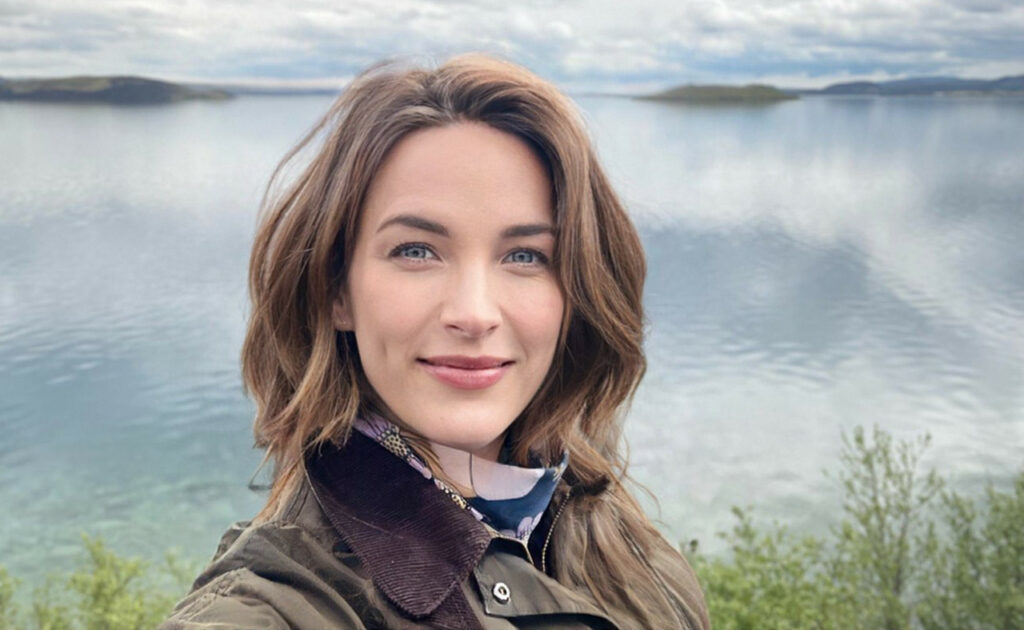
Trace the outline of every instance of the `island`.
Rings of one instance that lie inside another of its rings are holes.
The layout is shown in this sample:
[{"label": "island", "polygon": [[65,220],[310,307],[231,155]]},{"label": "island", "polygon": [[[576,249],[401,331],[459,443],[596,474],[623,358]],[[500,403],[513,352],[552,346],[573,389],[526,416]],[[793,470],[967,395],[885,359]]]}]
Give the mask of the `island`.
[{"label": "island", "polygon": [[828,95],[914,96],[949,95],[1024,95],[1024,75],[1019,75],[990,80],[982,79],[967,79],[955,77],[915,77],[881,82],[859,81],[832,84],[818,91],[805,91],[805,93],[814,93]]},{"label": "island", "polygon": [[687,85],[675,87],[658,93],[636,97],[643,100],[653,100],[705,104],[755,104],[768,103],[791,100],[799,97],[769,85],[755,84],[740,86],[716,85]]},{"label": "island", "polygon": [[76,76],[63,78],[19,79],[0,79],[0,100],[63,102],[84,102],[135,105],[163,104],[195,99],[221,100],[233,97],[228,91],[216,88],[199,88],[135,76]]}]

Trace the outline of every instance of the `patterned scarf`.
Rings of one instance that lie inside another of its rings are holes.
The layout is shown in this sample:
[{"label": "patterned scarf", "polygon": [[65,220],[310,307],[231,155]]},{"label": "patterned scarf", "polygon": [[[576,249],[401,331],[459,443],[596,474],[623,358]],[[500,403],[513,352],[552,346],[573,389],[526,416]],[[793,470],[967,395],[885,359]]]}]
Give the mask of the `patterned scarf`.
[{"label": "patterned scarf", "polygon": [[485,460],[470,453],[433,442],[427,442],[436,459],[435,465],[440,467],[452,484],[436,476],[395,425],[376,415],[367,415],[356,420],[354,428],[406,462],[426,478],[430,480],[454,502],[501,535],[514,538],[526,543],[547,507],[568,462],[568,452],[564,454],[560,463],[553,467],[522,467]]}]

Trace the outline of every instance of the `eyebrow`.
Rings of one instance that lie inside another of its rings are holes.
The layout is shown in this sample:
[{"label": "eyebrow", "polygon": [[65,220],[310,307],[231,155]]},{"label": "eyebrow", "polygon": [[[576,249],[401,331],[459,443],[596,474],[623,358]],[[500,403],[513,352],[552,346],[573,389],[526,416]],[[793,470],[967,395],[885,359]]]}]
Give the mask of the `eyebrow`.
[{"label": "eyebrow", "polygon": [[541,234],[546,234],[555,235],[555,228],[548,224],[525,224],[521,225],[516,225],[505,229],[501,234],[502,238],[507,238],[526,237]]},{"label": "eyebrow", "polygon": [[[441,224],[419,216],[407,214],[401,214],[390,218],[382,223],[377,229],[378,233],[388,227],[394,225],[400,225],[433,233],[445,237],[449,237],[451,233]],[[514,225],[502,230],[501,238],[511,238],[526,237],[541,234],[550,234],[554,237],[556,230],[552,225],[544,223]]]},{"label": "eyebrow", "polygon": [[403,225],[411,228],[418,229],[437,234],[446,237],[450,236],[448,230],[442,225],[438,223],[415,215],[401,214],[390,218],[382,223],[378,228],[377,233],[392,225]]}]

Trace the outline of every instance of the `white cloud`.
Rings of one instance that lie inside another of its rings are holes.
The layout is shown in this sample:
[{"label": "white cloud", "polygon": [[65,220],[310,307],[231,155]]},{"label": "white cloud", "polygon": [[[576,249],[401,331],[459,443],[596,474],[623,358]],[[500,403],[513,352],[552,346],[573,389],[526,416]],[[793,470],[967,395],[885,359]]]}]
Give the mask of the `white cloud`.
[{"label": "white cloud", "polygon": [[398,0],[388,4],[355,0],[343,4],[313,0],[279,3],[266,0],[170,3],[165,0],[99,0],[87,5],[71,0],[53,0],[47,3],[0,2],[0,68],[9,76],[126,72],[179,77],[329,78],[347,76],[376,59],[398,55],[441,56],[478,48],[507,56],[563,83],[671,84],[686,81],[742,82],[764,76],[791,77],[819,85],[833,77],[976,73],[989,76],[1024,72],[1024,5],[1004,0],[691,0],[683,2],[640,0],[630,3],[601,0],[552,3],[540,0],[515,3],[489,1]]}]

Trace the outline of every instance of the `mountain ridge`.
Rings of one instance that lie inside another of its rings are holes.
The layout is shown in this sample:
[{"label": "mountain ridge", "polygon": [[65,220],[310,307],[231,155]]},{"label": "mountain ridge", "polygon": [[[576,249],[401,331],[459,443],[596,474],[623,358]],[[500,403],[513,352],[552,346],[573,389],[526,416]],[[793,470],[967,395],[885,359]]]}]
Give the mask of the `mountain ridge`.
[{"label": "mountain ridge", "polygon": [[80,75],[60,78],[17,79],[0,78],[0,100],[59,102],[84,102],[135,105],[163,104],[193,99],[220,100],[231,98],[230,92],[217,88],[202,89],[164,81],[129,75],[105,76]]},{"label": "mountain ridge", "polygon": [[1024,75],[1003,76],[997,79],[971,79],[956,77],[933,76],[913,77],[880,82],[866,81],[843,82],[830,84],[823,88],[815,90],[786,90],[798,94],[863,95],[896,96],[917,95],[983,93],[1011,93],[1024,92]]}]

